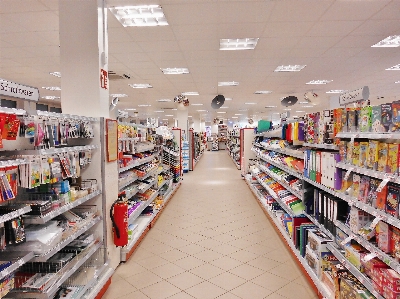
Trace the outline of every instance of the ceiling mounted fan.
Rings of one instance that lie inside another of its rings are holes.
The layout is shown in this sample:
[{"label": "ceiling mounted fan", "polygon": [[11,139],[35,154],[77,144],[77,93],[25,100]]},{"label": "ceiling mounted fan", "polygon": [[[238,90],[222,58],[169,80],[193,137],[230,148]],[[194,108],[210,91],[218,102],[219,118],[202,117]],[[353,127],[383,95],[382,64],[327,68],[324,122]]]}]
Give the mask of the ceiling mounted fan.
[{"label": "ceiling mounted fan", "polygon": [[304,100],[308,102],[310,104],[316,105],[320,103],[320,97],[315,93],[311,91],[309,91],[304,94]]}]

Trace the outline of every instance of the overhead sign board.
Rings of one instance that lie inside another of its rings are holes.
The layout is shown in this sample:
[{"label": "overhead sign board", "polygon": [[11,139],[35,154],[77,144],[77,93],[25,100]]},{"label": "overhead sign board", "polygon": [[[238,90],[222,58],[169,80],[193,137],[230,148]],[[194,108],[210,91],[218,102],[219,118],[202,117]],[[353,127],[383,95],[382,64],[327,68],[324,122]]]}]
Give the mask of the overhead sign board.
[{"label": "overhead sign board", "polygon": [[28,86],[5,80],[0,78],[0,95],[8,96],[22,99],[32,101],[38,101],[39,99],[39,90],[36,88]]},{"label": "overhead sign board", "polygon": [[341,105],[345,105],[356,102],[365,101],[369,99],[369,90],[368,86],[364,86],[364,87],[352,91],[346,92],[344,93],[339,96],[339,104]]}]

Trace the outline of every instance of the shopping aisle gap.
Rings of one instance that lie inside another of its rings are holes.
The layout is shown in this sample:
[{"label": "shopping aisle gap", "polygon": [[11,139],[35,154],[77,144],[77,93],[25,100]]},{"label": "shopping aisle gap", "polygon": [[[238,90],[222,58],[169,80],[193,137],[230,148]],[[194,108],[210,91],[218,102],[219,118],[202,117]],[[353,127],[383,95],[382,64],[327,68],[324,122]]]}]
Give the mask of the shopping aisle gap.
[{"label": "shopping aisle gap", "polygon": [[296,297],[296,299],[313,299],[317,297],[288,251],[272,225],[263,212],[225,150],[218,152],[206,152],[197,165],[194,171],[184,175],[182,184],[161,215],[159,219],[127,262],[119,266],[114,274],[111,286],[103,298],[110,299],[122,298],[181,299],[231,299],[235,298],[250,299],[266,298],[271,299],[286,299]]}]

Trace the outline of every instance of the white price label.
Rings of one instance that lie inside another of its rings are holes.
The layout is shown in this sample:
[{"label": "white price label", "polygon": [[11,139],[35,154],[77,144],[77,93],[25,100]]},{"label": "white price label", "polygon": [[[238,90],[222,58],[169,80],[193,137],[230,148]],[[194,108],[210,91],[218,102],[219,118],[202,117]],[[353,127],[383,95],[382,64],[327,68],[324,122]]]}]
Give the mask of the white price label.
[{"label": "white price label", "polygon": [[387,184],[390,180],[391,178],[388,177],[386,178],[381,182],[376,191],[379,192],[383,191],[382,190]]},{"label": "white price label", "polygon": [[351,139],[350,143],[351,142],[353,145],[354,143],[355,136],[352,136]]},{"label": "white price label", "polygon": [[344,180],[348,180],[349,177],[351,173],[354,169],[354,167],[352,167],[348,169],[345,175]]},{"label": "white price label", "polygon": [[342,247],[343,246],[350,242],[353,238],[354,240],[353,236],[349,236],[341,242]]},{"label": "white price label", "polygon": [[372,229],[374,229],[378,223],[378,222],[382,220],[382,218],[383,217],[379,216],[377,217],[371,222],[370,227]]},{"label": "white price label", "polygon": [[371,260],[376,257],[377,257],[377,253],[376,252],[372,252],[372,253],[365,255],[362,260],[363,262],[367,262]]}]

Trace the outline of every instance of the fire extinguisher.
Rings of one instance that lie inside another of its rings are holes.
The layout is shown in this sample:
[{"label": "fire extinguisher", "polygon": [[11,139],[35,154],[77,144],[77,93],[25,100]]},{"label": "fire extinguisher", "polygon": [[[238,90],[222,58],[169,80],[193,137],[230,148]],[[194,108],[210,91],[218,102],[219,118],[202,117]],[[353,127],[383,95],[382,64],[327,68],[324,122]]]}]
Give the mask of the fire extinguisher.
[{"label": "fire extinguisher", "polygon": [[128,243],[128,204],[120,198],[112,204],[110,211],[110,217],[112,222],[113,228],[113,234],[114,244],[117,246],[126,246]]}]

